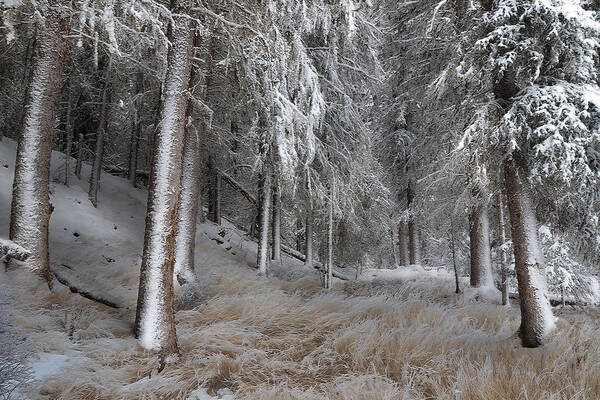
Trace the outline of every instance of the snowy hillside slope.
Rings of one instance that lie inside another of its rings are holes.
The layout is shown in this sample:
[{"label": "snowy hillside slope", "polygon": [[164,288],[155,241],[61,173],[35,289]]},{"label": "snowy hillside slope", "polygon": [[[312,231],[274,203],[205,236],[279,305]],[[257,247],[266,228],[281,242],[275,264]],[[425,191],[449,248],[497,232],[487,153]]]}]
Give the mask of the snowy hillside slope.
[{"label": "snowy hillside slope", "polygon": [[[584,370],[595,371],[596,358],[577,359],[582,343],[600,347],[595,321],[575,314],[572,322],[560,319],[557,332],[543,353],[520,348],[515,333],[520,320],[516,309],[469,301],[453,294],[453,278],[444,271],[427,271],[418,266],[392,271],[366,269],[359,283],[336,281],[331,291],[321,290],[318,273],[304,267],[300,261],[286,257],[269,278],[258,277],[255,268],[256,244],[228,223],[223,228],[207,222],[198,226],[196,256],[198,284],[184,291],[177,287],[176,321],[180,358],[160,372],[157,358],[143,350],[132,335],[144,225],[146,191],[132,188],[126,180],[103,173],[98,208],[94,208],[87,199],[87,180],[73,178],[71,188],[54,181],[50,198],[55,208],[51,219],[50,244],[52,266],[97,293],[115,300],[121,308],[114,308],[83,298],[56,281],[52,292],[30,272],[17,268],[0,272],[0,292],[10,288],[9,323],[19,329],[26,347],[34,353],[29,360],[33,381],[29,388],[20,390],[21,399],[184,399],[199,400],[261,399],[326,399],[339,400],[453,398],[458,391],[480,393],[479,398],[495,399],[497,393],[529,394],[531,398],[551,398],[551,392],[574,393],[586,385],[583,375],[559,367],[577,361]],[[7,237],[15,143],[5,139],[0,144],[0,237]],[[53,153],[52,177],[61,176],[62,153]],[[84,164],[84,178],[90,169]],[[543,375],[545,386],[538,385]]]}]

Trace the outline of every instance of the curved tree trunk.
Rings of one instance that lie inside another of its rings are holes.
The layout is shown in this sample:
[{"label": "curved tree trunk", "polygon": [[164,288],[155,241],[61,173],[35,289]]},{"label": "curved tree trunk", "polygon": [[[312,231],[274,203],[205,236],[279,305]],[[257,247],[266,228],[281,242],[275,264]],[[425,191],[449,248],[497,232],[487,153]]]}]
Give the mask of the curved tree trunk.
[{"label": "curved tree trunk", "polygon": [[473,206],[469,218],[470,254],[470,266],[471,270],[470,277],[470,285],[473,287],[493,287],[493,282],[489,236],[489,222],[488,209],[486,205],[481,204]]},{"label": "curved tree trunk", "polygon": [[135,326],[135,333],[144,349],[160,352],[162,358],[178,352],[174,320],[173,279],[175,252],[175,236],[177,229],[177,208],[181,179],[185,123],[188,99],[187,92],[190,74],[194,31],[189,19],[183,15],[186,11],[179,2],[174,0],[171,4],[174,11],[168,33],[170,43],[167,73],[164,86],[164,99],[161,105],[159,122],[155,137],[153,162],[149,187],[146,224]]},{"label": "curved tree trunk", "polygon": [[515,262],[515,268],[517,276],[520,301],[521,317],[521,323],[519,333],[523,346],[528,347],[537,347],[545,343],[547,336],[555,327],[554,319],[548,297],[543,258],[538,245],[537,224],[534,207],[527,188],[527,177],[521,161],[512,159],[505,162],[504,167],[505,181],[511,225]]},{"label": "curved tree trunk", "polygon": [[18,144],[13,185],[10,227],[10,239],[29,251],[32,255],[25,261],[29,268],[47,281],[50,286],[51,278],[49,264],[48,231],[49,221],[52,208],[49,201],[50,157],[51,159],[52,137],[61,87],[61,77],[66,45],[65,35],[69,25],[57,12],[50,10],[39,24],[36,36],[32,69],[30,76],[22,125]]},{"label": "curved tree trunk", "polygon": [[104,136],[107,130],[108,118],[108,110],[111,96],[110,81],[111,60],[109,59],[108,65],[105,72],[102,102],[99,125],[97,132],[93,163],[92,163],[89,181],[88,197],[93,206],[97,208],[97,197],[99,188],[104,152]]}]

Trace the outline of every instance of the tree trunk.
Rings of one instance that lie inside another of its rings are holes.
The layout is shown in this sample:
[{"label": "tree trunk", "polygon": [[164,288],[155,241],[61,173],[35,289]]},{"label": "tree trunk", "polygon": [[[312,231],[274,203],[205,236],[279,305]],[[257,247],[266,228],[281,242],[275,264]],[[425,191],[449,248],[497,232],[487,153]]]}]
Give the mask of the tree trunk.
[{"label": "tree trunk", "polygon": [[[132,125],[128,169],[128,179],[134,188],[136,187],[136,180],[137,164],[139,145],[141,130],[141,122],[139,116],[139,106],[141,102],[138,97],[134,103],[134,107],[132,119]],[[143,90],[143,75],[140,71],[137,76],[135,93],[137,98]]]},{"label": "tree trunk", "polygon": [[451,249],[455,279],[455,293],[458,294],[460,293],[460,288],[458,270],[456,252],[455,236],[453,222],[451,221],[450,239]]},{"label": "tree trunk", "polygon": [[73,110],[77,105],[79,98],[79,88],[75,84],[71,83],[67,108],[66,123],[66,137],[65,160],[64,167],[65,171],[65,175],[64,182],[65,186],[69,186],[71,165],[71,156],[73,139],[74,131]]},{"label": "tree trunk", "polygon": [[258,229],[257,267],[259,270],[259,274],[265,276],[268,274],[269,248],[269,222],[271,198],[271,176],[269,171],[263,171],[259,178],[259,183],[258,216],[259,220]]},{"label": "tree trunk", "polygon": [[[200,187],[202,167],[201,156],[201,145],[205,130],[205,125],[202,121],[199,132],[194,124],[189,124],[186,128],[183,155],[183,168],[181,180],[181,190],[178,203],[178,219],[175,243],[175,264],[174,269],[179,285],[195,281],[194,264],[197,220],[199,207]],[[195,69],[192,69],[189,86],[194,87],[197,75]],[[193,107],[191,102],[188,106],[187,116],[191,116]]]},{"label": "tree trunk", "polygon": [[333,182],[328,205],[328,217],[327,240],[327,259],[325,263],[326,269],[324,279],[324,285],[323,285],[325,289],[331,289],[332,285],[333,257],[333,208],[335,185]]},{"label": "tree trunk", "polygon": [[303,240],[302,233],[302,220],[299,216],[296,219],[296,250],[300,252],[303,252],[303,248],[302,244]]},{"label": "tree trunk", "polygon": [[420,251],[418,230],[416,224],[414,215],[413,210],[410,209],[414,199],[413,183],[410,178],[407,187],[407,205],[410,212],[410,216],[408,222],[409,255],[409,261],[412,265],[420,263]]},{"label": "tree trunk", "polygon": [[217,168],[215,167],[212,155],[209,159],[209,173],[211,177],[211,183],[209,191],[208,218],[211,221],[219,225],[221,224],[221,177],[219,172]]},{"label": "tree trunk", "polygon": [[409,241],[407,224],[405,222],[401,222],[398,226],[398,236],[399,258],[399,262],[401,266],[406,266],[410,265],[409,250]]},{"label": "tree trunk", "polygon": [[306,215],[305,234],[305,249],[306,255],[305,266],[312,268],[313,266],[313,223],[312,206],[309,199],[307,205]]},{"label": "tree trunk", "polygon": [[[527,188],[527,176],[521,159],[506,160],[504,166],[505,181],[510,217],[517,279],[520,299],[521,321],[519,333],[524,347],[537,347],[545,343],[547,336],[555,327],[554,318],[548,298],[543,258],[538,245],[537,224],[534,207]],[[515,158],[520,156],[515,154]]]},{"label": "tree trunk", "polygon": [[272,260],[277,261],[281,261],[281,204],[279,183],[276,177],[275,179],[274,177],[272,189],[273,190],[272,199],[272,208],[273,206],[272,215]]},{"label": "tree trunk", "polygon": [[68,21],[61,18],[58,12],[50,10],[39,24],[36,36],[32,69],[29,80],[23,120],[17,150],[12,196],[10,230],[10,239],[29,251],[31,255],[26,262],[27,266],[51,285],[51,279],[49,263],[48,228],[52,207],[49,202],[50,163],[52,143],[52,137],[61,87],[61,77],[66,46],[65,36],[68,28]]},{"label": "tree trunk", "polygon": [[394,266],[396,267],[400,266],[399,247],[398,242],[397,244],[397,239],[399,235],[397,233],[397,227],[395,230],[392,226],[390,229],[391,238],[392,250],[394,261]]},{"label": "tree trunk", "polygon": [[502,191],[499,191],[498,196],[498,225],[500,252],[501,266],[500,264],[501,276],[501,283],[502,301],[502,305],[508,305],[509,300],[508,295],[508,289],[506,271],[507,265],[508,263],[506,250],[503,247],[506,242],[506,234],[504,218],[504,206],[502,196]]},{"label": "tree trunk", "polygon": [[157,127],[154,145],[154,155],[149,187],[146,223],[135,326],[135,333],[143,348],[161,353],[162,358],[178,352],[174,318],[173,279],[175,252],[175,235],[177,231],[177,208],[181,182],[185,121],[188,99],[187,93],[191,67],[194,29],[185,15],[186,10],[180,6],[180,2],[173,0],[170,5],[173,13],[168,35],[171,46],[168,53],[167,70],[164,87],[165,92],[160,112],[160,122]]},{"label": "tree trunk", "polygon": [[103,160],[104,148],[104,136],[107,130],[108,118],[108,110],[111,96],[110,79],[111,60],[109,59],[108,65],[104,77],[104,86],[99,124],[97,132],[93,163],[92,163],[89,181],[88,197],[93,206],[97,208],[97,198],[99,187]]},{"label": "tree trunk", "polygon": [[494,283],[492,273],[489,236],[489,221],[487,205],[481,204],[473,206],[469,216],[470,256],[470,285],[473,287],[493,287]]},{"label": "tree trunk", "polygon": [[75,174],[78,179],[81,179],[81,174],[83,158],[84,144],[85,137],[83,133],[81,131],[78,136],[78,146],[76,163],[75,170]]}]

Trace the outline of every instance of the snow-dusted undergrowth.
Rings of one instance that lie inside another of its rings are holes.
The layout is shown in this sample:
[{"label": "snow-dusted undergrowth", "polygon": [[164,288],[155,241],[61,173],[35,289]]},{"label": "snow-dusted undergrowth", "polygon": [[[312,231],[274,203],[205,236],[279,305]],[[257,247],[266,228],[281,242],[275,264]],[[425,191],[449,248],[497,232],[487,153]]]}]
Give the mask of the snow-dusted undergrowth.
[{"label": "snow-dusted undergrowth", "polygon": [[[94,283],[99,291],[112,294],[129,308],[114,310],[76,295],[57,283],[53,293],[26,270],[1,272],[0,286],[9,285],[18,301],[12,304],[10,323],[22,329],[38,354],[29,360],[38,379],[25,394],[29,398],[96,399],[229,398],[270,400],[301,399],[367,400],[418,399],[595,399],[600,397],[599,316],[584,314],[563,315],[547,345],[538,349],[522,349],[515,335],[519,322],[518,309],[468,301],[453,294],[452,276],[420,279],[417,267],[405,272],[366,271],[367,281],[349,284],[337,281],[330,292],[321,291],[318,276],[286,257],[272,278],[259,278],[248,260],[255,260],[256,246],[234,233],[225,234],[226,245],[220,245],[206,237],[219,231],[212,225],[199,225],[196,256],[199,287],[178,293],[176,319],[181,357],[158,374],[158,360],[141,348],[132,336],[144,212],[144,192],[127,187],[127,182],[105,174],[98,210],[87,204],[84,180],[70,189],[55,184],[52,199],[56,209],[51,222],[51,247],[53,263],[66,263],[82,277]],[[10,168],[0,168],[0,185],[10,188],[14,145],[0,142],[0,160]],[[10,194],[0,193],[0,225],[6,226]],[[61,361],[48,368],[48,360]]]}]

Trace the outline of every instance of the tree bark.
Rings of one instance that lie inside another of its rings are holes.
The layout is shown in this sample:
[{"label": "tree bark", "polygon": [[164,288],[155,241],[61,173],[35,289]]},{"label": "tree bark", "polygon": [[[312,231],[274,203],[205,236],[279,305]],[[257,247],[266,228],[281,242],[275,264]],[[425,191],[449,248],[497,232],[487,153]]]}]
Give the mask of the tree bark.
[{"label": "tree bark", "polygon": [[506,242],[506,232],[504,218],[504,206],[502,196],[502,191],[499,191],[498,196],[498,229],[499,235],[500,257],[501,263],[500,267],[501,273],[501,285],[502,301],[502,305],[508,305],[509,300],[508,293],[508,289],[506,271],[507,265],[508,263],[506,250],[503,247]]},{"label": "tree bark", "polygon": [[312,206],[309,199],[307,205],[306,213],[305,236],[305,251],[306,253],[305,266],[312,268],[313,266],[313,223]]},{"label": "tree bark", "polygon": [[392,249],[394,264],[395,267],[400,266],[399,247],[399,243],[398,245],[397,240],[399,236],[397,230],[392,227],[390,230]]},{"label": "tree bark", "polygon": [[111,60],[109,59],[104,78],[104,85],[101,110],[99,124],[97,132],[94,156],[89,179],[89,183],[88,198],[94,207],[97,207],[98,200],[98,193],[104,153],[104,136],[107,130],[108,118],[108,110],[110,102],[111,94],[110,80]]},{"label": "tree bark", "polygon": [[505,182],[511,226],[517,279],[520,299],[521,319],[519,334],[524,347],[537,347],[545,343],[548,335],[555,327],[554,319],[548,298],[543,258],[539,248],[537,233],[537,224],[534,207],[527,186],[527,177],[524,163],[519,154],[514,154],[513,159],[505,161],[504,166]]},{"label": "tree bark", "polygon": [[489,235],[489,224],[488,207],[484,204],[477,204],[472,207],[469,217],[470,255],[470,285],[473,287],[493,287],[493,280],[491,262]]},{"label": "tree bark", "polygon": [[168,31],[168,37],[171,44],[168,54],[167,71],[164,87],[164,99],[161,105],[160,118],[155,137],[153,162],[149,187],[146,223],[135,326],[135,333],[143,348],[160,353],[162,358],[178,352],[174,319],[173,278],[175,255],[175,235],[177,231],[177,208],[181,182],[185,121],[188,99],[187,93],[190,77],[194,30],[180,1],[173,0],[171,4],[172,18]]},{"label": "tree bark", "polygon": [[454,231],[453,221],[451,221],[450,237],[451,251],[452,255],[453,265],[455,280],[455,293],[458,294],[460,293],[460,285],[459,280],[457,260],[456,253],[455,232]]},{"label": "tree bark", "polygon": [[81,174],[83,158],[84,143],[85,137],[84,135],[81,131],[78,136],[78,146],[76,163],[75,170],[75,174],[78,179],[81,179]]},{"label": "tree bark", "polygon": [[219,225],[221,224],[221,176],[218,169],[215,167],[214,162],[212,155],[209,158],[209,173],[211,177],[211,184],[209,190],[208,218],[211,221]]},{"label": "tree bark", "polygon": [[259,274],[265,276],[268,274],[269,248],[269,222],[271,198],[271,176],[269,171],[264,171],[260,174],[259,181],[259,202],[258,217],[259,221],[258,228],[257,268],[259,269]]},{"label": "tree bark", "polygon": [[66,137],[65,160],[64,166],[65,170],[65,175],[64,182],[65,186],[69,186],[70,179],[71,161],[71,157],[73,138],[74,133],[73,110],[77,105],[79,98],[79,88],[75,84],[71,83],[69,90],[69,96],[67,108],[66,123]]},{"label": "tree bark", "polygon": [[51,156],[52,137],[61,87],[61,77],[66,47],[65,35],[68,29],[68,21],[62,18],[57,11],[49,10],[38,26],[34,48],[32,71],[29,78],[25,108],[17,151],[12,197],[10,228],[10,239],[31,252],[31,256],[26,260],[26,265],[51,285],[51,277],[49,263],[48,228],[52,207],[49,201],[50,160]]},{"label": "tree bark", "polygon": [[272,198],[272,244],[272,260],[277,261],[281,261],[281,204],[279,182],[274,176],[272,190],[273,191]]},{"label": "tree bark", "polygon": [[328,206],[328,216],[327,239],[327,259],[325,263],[326,270],[324,276],[324,289],[331,289],[333,276],[332,277],[333,265],[333,208],[335,187],[335,183],[332,183],[332,188],[330,192],[330,196]]},{"label": "tree bark", "polygon": [[[177,280],[181,285],[195,281],[194,264],[197,221],[199,207],[200,187],[202,167],[201,156],[201,145],[205,130],[205,123],[201,122],[199,132],[194,124],[189,124],[186,128],[183,155],[183,168],[181,180],[181,190],[178,203],[178,219],[175,243],[175,264],[174,269]],[[189,86],[193,88],[197,75],[195,69],[192,69]],[[192,113],[193,105],[189,103],[187,112],[188,118]]]},{"label": "tree bark", "polygon": [[398,226],[398,236],[399,258],[399,262],[401,266],[406,266],[410,265],[409,250],[409,243],[408,228],[406,222],[401,222]]},{"label": "tree bark", "polygon": [[420,254],[419,237],[413,210],[411,210],[411,206],[414,201],[414,194],[413,185],[415,185],[410,178],[407,187],[407,205],[410,212],[410,216],[408,222],[409,255],[409,261],[412,265],[420,263]]},{"label": "tree bark", "polygon": [[131,136],[128,169],[128,179],[134,188],[137,186],[136,184],[139,143],[141,132],[141,122],[139,116],[139,106],[141,102],[139,98],[140,94],[143,90],[143,74],[138,71],[135,89],[136,97],[138,97],[134,103],[134,107],[133,111]]}]

